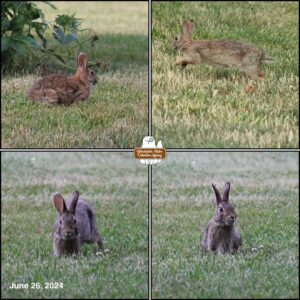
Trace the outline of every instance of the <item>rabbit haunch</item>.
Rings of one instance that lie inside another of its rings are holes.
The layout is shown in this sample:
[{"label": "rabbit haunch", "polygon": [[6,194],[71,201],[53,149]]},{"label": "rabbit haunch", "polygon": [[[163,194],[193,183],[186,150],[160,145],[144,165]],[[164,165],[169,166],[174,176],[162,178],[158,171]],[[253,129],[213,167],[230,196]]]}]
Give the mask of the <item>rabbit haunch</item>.
[{"label": "rabbit haunch", "polygon": [[52,105],[55,104],[61,104],[70,105],[75,102],[85,100],[90,96],[92,86],[97,83],[97,78],[95,73],[93,70],[89,70],[87,66],[87,57],[85,53],[79,53],[77,60],[77,71],[75,75],[68,76],[64,75],[56,74],[52,74],[43,78],[34,84],[32,88],[28,91],[28,99],[39,103]]},{"label": "rabbit haunch", "polygon": [[58,213],[58,215],[54,224],[53,235],[53,247],[55,256],[60,256],[68,254],[79,254],[81,245],[84,243],[97,243],[98,245],[99,251],[103,253],[104,249],[102,239],[96,227],[96,218],[95,213],[88,202],[79,198],[79,193],[76,191],[66,203],[60,193],[55,193],[53,197],[54,201],[54,205]]},{"label": "rabbit haunch", "polygon": [[183,22],[183,33],[173,41],[173,48],[182,51],[186,56],[186,58],[180,59],[175,62],[176,65],[181,65],[184,67],[188,64],[205,64],[226,67],[236,67],[242,70],[253,79],[263,79],[264,75],[259,66],[260,64],[273,62],[272,60],[266,56],[263,50],[248,42],[224,40],[192,40],[192,34],[195,26],[193,20],[187,20]]},{"label": "rabbit haunch", "polygon": [[239,231],[235,228],[236,214],[234,208],[229,202],[230,183],[228,181],[225,185],[223,196],[221,197],[220,193],[216,186],[212,184],[216,197],[217,210],[215,215],[208,224],[205,230],[204,239],[201,241],[200,246],[203,251],[209,250],[215,253],[221,254],[230,253],[236,251],[240,248],[242,244],[242,240]]}]

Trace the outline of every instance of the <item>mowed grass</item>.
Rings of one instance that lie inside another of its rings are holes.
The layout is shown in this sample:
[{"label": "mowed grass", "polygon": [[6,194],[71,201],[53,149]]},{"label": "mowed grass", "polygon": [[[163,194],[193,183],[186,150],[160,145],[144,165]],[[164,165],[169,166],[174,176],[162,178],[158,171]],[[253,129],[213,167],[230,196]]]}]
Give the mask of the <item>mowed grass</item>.
[{"label": "mowed grass", "polygon": [[[299,116],[298,86],[299,82],[298,72],[299,38],[298,32],[299,24],[299,3],[293,2],[158,2],[153,1],[152,6],[152,79],[153,125],[154,135],[165,141],[167,147],[176,148],[188,147],[215,148],[297,148],[299,144],[298,136]],[[185,55],[174,52],[172,42],[182,31],[182,22],[186,19],[193,19],[196,25],[193,38],[208,40],[237,40],[248,41],[263,49],[275,62],[270,65],[261,65],[266,77],[263,82],[254,82],[255,89],[252,94],[246,93],[245,88],[250,81],[243,72],[233,69],[225,69],[203,65],[189,65],[184,69],[174,65],[175,61]]]},{"label": "mowed grass", "polygon": [[[131,153],[15,153],[2,153],[1,230],[1,294],[3,298],[110,298],[122,299],[135,298],[148,298],[148,196],[147,169],[134,160]],[[53,204],[52,193],[59,190],[66,200],[75,189],[79,191],[82,198],[90,202],[96,212],[96,224],[103,238],[105,247],[109,252],[103,257],[96,255],[98,246],[83,244],[83,255],[76,258],[72,257],[55,258],[53,254],[51,234],[56,212]],[[8,289],[12,283],[39,283],[44,289]],[[63,283],[63,288],[55,289],[45,289],[45,283]]]},{"label": "mowed grass", "polygon": [[[83,22],[81,28],[90,29],[89,34],[96,33],[99,39],[92,50],[89,43],[74,52],[74,56],[68,64],[76,69],[75,58],[79,50],[87,53],[89,58],[93,57],[93,61],[99,61],[108,64],[108,68],[98,70],[98,84],[94,86],[91,96],[87,101],[76,103],[69,107],[63,106],[47,107],[30,102],[26,98],[27,91],[39,78],[38,69],[34,73],[23,76],[16,74],[2,78],[1,92],[2,96],[2,148],[132,148],[141,143],[141,137],[147,135],[148,71],[148,2],[127,3],[101,2],[56,2],[57,10],[52,9],[44,4],[38,4],[44,9],[47,20],[53,21],[56,15],[66,13],[76,13],[76,17],[82,18]],[[87,32],[82,32],[79,36],[80,41],[87,39]],[[67,71],[56,65],[54,71]],[[56,48],[60,49],[58,45],[51,41]],[[46,62],[50,70],[52,65]],[[69,69],[67,73],[73,73]]]},{"label": "mowed grass", "polygon": [[[169,153],[166,160],[162,165],[153,167],[153,213],[152,246],[153,298],[182,299],[207,298],[217,299],[267,298],[299,298],[299,184],[298,153],[199,153]],[[216,256],[212,254],[201,254],[199,244],[208,223],[215,213],[215,198],[210,182],[215,182],[221,191],[226,181],[231,181],[230,201],[235,206],[237,214],[237,226],[242,234],[243,242],[242,251],[235,255]]]}]

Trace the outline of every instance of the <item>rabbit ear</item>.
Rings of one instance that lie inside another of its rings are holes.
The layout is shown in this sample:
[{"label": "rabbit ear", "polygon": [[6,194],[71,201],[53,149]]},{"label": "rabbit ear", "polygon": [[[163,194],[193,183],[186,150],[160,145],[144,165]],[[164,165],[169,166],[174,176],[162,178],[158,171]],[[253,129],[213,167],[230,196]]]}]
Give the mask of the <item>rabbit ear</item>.
[{"label": "rabbit ear", "polygon": [[229,197],[230,187],[230,183],[228,182],[225,184],[223,196],[222,200],[225,202],[229,202]]},{"label": "rabbit ear", "polygon": [[192,20],[185,20],[183,23],[183,34],[187,34],[187,35],[191,36],[193,31],[195,27],[194,21]]},{"label": "rabbit ear", "polygon": [[79,53],[77,60],[77,67],[81,67],[81,68],[85,69],[87,65],[87,57],[85,53],[81,52],[82,53]]},{"label": "rabbit ear", "polygon": [[220,194],[220,193],[215,184],[213,183],[212,182],[212,186],[214,190],[216,197],[216,201],[218,206],[219,204],[222,200]]},{"label": "rabbit ear", "polygon": [[55,207],[57,210],[59,214],[60,215],[61,215],[68,210],[67,209],[67,208],[64,200],[60,193],[59,194],[58,192],[53,195],[54,199],[54,203]]},{"label": "rabbit ear", "polygon": [[71,203],[69,209],[69,211],[73,214],[75,214],[77,204],[79,196],[79,192],[77,191],[75,191],[72,195],[70,199]]}]

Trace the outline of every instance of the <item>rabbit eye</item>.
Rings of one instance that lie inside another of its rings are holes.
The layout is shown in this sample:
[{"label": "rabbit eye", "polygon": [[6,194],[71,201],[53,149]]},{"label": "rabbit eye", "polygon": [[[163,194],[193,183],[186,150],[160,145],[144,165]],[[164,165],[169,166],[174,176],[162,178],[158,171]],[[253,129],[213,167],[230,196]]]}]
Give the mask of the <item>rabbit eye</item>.
[{"label": "rabbit eye", "polygon": [[90,75],[94,76],[95,74],[95,72],[94,71],[90,71]]},{"label": "rabbit eye", "polygon": [[222,212],[223,212],[223,208],[221,207],[219,207],[219,211]]},{"label": "rabbit eye", "polygon": [[178,37],[175,37],[176,42],[178,39]]},{"label": "rabbit eye", "polygon": [[62,220],[60,220],[60,224],[62,224]]},{"label": "rabbit eye", "polygon": [[74,224],[76,224],[76,219],[74,219]]}]

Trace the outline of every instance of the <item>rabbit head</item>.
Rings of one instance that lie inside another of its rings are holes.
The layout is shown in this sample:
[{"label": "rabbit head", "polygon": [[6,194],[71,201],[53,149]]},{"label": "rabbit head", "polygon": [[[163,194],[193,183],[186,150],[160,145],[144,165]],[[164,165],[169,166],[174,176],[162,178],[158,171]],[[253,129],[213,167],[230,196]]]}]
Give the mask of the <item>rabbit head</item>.
[{"label": "rabbit head", "polygon": [[59,233],[62,239],[65,240],[70,240],[76,238],[78,235],[78,230],[75,217],[75,213],[78,200],[79,196],[79,194],[77,191],[72,194],[71,199],[71,203],[69,209],[67,207],[65,201],[61,195],[60,193],[55,193],[54,196],[54,205],[59,215]]},{"label": "rabbit head", "polygon": [[212,184],[216,197],[216,201],[217,207],[216,214],[214,218],[214,221],[220,225],[225,226],[232,226],[235,222],[236,218],[236,214],[234,208],[229,202],[230,183],[228,181],[225,185],[224,190],[222,198],[220,194],[220,193],[215,184]]},{"label": "rabbit head", "polygon": [[82,52],[78,54],[77,61],[77,71],[75,77],[79,78],[83,83],[88,83],[92,85],[95,85],[97,82],[97,78],[96,74],[94,70],[90,70],[87,65],[87,55],[84,53]]},{"label": "rabbit head", "polygon": [[195,26],[195,24],[193,20],[191,19],[189,20],[185,20],[183,23],[183,29],[182,34],[174,38],[173,44],[173,48],[176,50],[182,50],[191,45],[192,43],[192,34],[194,30]]}]

